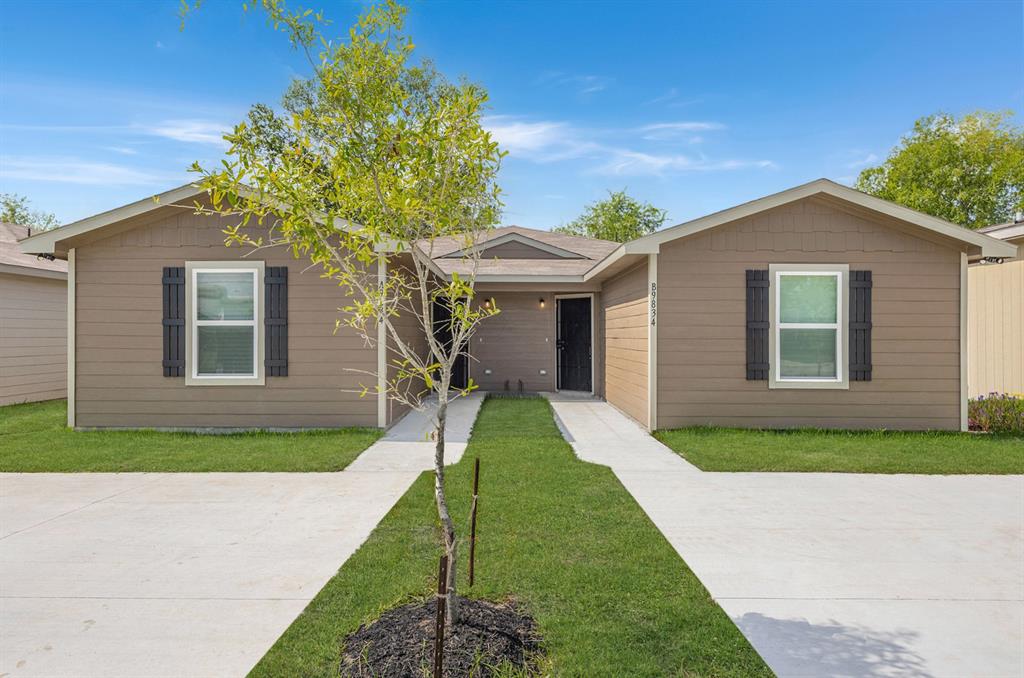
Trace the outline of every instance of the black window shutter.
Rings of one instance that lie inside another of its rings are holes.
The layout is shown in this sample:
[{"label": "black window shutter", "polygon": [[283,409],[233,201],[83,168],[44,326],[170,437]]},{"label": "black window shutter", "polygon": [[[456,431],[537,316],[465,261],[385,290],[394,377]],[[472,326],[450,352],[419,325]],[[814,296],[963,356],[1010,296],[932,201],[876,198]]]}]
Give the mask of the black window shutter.
[{"label": "black window shutter", "polygon": [[185,267],[164,267],[162,277],[163,313],[163,357],[162,364],[164,377],[181,377],[185,375]]},{"label": "black window shutter", "polygon": [[767,380],[769,367],[768,346],[769,316],[769,270],[746,270],[746,380]]},{"label": "black window shutter", "polygon": [[872,329],[872,271],[850,271],[849,304],[850,308],[849,327],[850,336],[849,361],[849,377],[851,381],[872,381],[871,337]]},{"label": "black window shutter", "polygon": [[265,376],[288,376],[288,329],[287,325],[288,311],[288,268],[283,267],[266,267],[265,275]]}]

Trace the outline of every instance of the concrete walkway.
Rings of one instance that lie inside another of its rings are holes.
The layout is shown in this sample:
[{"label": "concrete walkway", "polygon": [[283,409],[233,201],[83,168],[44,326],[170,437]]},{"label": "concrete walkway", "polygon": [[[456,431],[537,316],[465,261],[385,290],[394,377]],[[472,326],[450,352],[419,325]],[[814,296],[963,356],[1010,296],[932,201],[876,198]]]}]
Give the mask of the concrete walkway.
[{"label": "concrete walkway", "polygon": [[[427,416],[411,414],[340,473],[252,473],[0,474],[0,676],[176,676],[244,676],[367,536],[422,471],[432,468],[433,452]],[[447,436],[449,464],[460,459],[482,399],[476,396],[452,404]]]},{"label": "concrete walkway", "polygon": [[949,476],[701,472],[606,403],[552,397],[552,403],[568,440],[582,459],[609,466],[778,676],[879,676],[1024,677],[1024,479],[1020,476]]}]

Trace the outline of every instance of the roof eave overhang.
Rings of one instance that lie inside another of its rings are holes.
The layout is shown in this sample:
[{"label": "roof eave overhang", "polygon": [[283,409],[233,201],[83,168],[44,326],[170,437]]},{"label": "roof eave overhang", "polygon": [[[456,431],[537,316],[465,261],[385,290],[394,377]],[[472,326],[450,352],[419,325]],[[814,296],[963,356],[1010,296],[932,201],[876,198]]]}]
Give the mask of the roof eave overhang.
[{"label": "roof eave overhang", "polygon": [[203,191],[192,184],[187,184],[166,192],[74,222],[54,230],[42,232],[19,242],[22,252],[29,254],[51,254],[60,258],[67,258],[67,249],[62,246],[63,242],[121,221],[144,214],[159,208],[199,194]]},{"label": "roof eave overhang", "polygon": [[9,264],[0,264],[0,273],[33,277],[63,280],[67,280],[67,272]]},{"label": "roof eave overhang", "polygon": [[[170,190],[81,220],[50,231],[45,231],[18,242],[22,252],[28,254],[48,254],[63,259],[67,259],[67,241],[86,234],[167,206],[175,206],[180,201],[189,199],[207,192],[195,184],[190,183]],[[358,226],[340,218],[333,218],[332,225],[340,230],[350,230],[358,228]],[[239,192],[244,195],[252,194],[252,189],[242,185]],[[321,223],[326,222],[326,215],[320,215]],[[280,208],[287,209],[287,205]]]}]

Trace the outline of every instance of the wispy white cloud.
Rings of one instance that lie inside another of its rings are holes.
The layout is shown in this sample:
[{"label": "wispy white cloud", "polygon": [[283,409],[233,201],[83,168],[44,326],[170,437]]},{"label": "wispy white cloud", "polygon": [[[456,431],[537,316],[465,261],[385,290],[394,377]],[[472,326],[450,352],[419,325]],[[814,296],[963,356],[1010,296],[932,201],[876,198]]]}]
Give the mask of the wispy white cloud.
[{"label": "wispy white cloud", "polygon": [[141,125],[137,126],[140,131],[147,134],[183,142],[218,145],[226,147],[227,143],[223,139],[223,135],[230,130],[230,126],[216,121],[197,119],[183,119],[181,120],[168,120],[150,125]]},{"label": "wispy white cloud", "polygon": [[[644,139],[653,140],[670,140],[685,137],[692,141],[696,132],[703,132],[723,130],[727,127],[722,123],[706,121],[679,121],[650,124],[637,129]],[[698,142],[703,139],[698,138]]]},{"label": "wispy white cloud", "polygon": [[173,179],[180,179],[183,175],[160,174],[112,163],[88,161],[75,157],[51,157],[3,156],[0,160],[0,177],[11,179],[90,185],[118,186],[123,185],[146,185],[161,184]]},{"label": "wispy white cloud", "polygon": [[[651,141],[695,131],[725,129],[719,122],[691,122],[659,123],[633,128],[594,130],[585,130],[564,122],[546,120],[533,121],[512,116],[493,116],[483,122],[502,149],[508,151],[510,157],[538,163],[583,160],[591,163],[584,172],[619,176],[630,175],[662,175],[671,173],[705,171],[725,171],[745,169],[769,169],[777,166],[771,160],[729,159],[711,159],[706,156],[663,152],[660,145],[656,151],[646,148]],[[690,137],[690,143],[701,141],[700,137]]]},{"label": "wispy white cloud", "polygon": [[550,121],[528,121],[508,116],[493,116],[485,119],[484,124],[503,150],[508,151],[511,156],[544,163],[577,158],[599,150],[600,146],[594,142],[581,138],[577,130],[567,123]]},{"label": "wispy white cloud", "polygon": [[604,76],[592,75],[581,75],[571,74],[560,71],[547,71],[537,78],[537,83],[541,85],[572,88],[577,94],[584,95],[592,94],[606,89],[612,84],[613,80]]},{"label": "wispy white cloud", "polygon": [[223,147],[227,147],[227,143],[222,139],[223,135],[231,130],[231,126],[220,121],[208,119],[168,119],[155,122],[115,125],[47,125],[6,123],[0,124],[0,129],[15,131],[85,134],[116,134],[122,136],[147,136],[163,138],[181,142],[207,144]]},{"label": "wispy white cloud", "polygon": [[748,169],[776,169],[778,165],[768,160],[751,160],[737,159],[715,160],[700,156],[690,156],[679,154],[659,154],[620,149],[615,149],[607,162],[595,168],[593,173],[616,176],[631,175],[661,176],[669,173],[726,171]]},{"label": "wispy white cloud", "polygon": [[698,97],[684,98],[682,92],[676,87],[671,87],[662,94],[643,102],[646,106],[663,106],[671,108],[681,108],[697,104],[703,102],[703,98]]},{"label": "wispy white cloud", "polygon": [[855,169],[865,167],[875,163],[880,159],[875,153],[867,153],[867,154],[846,164],[845,167],[849,169]]},{"label": "wispy white cloud", "polygon": [[103,149],[111,152],[116,153],[123,155],[135,155],[138,153],[137,149],[121,146],[104,146]]}]

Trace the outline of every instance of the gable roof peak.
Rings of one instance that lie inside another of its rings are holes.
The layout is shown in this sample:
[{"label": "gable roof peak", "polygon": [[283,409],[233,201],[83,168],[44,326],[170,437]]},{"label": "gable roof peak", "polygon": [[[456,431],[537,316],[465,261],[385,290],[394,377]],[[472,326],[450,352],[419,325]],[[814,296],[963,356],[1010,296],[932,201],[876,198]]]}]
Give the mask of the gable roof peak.
[{"label": "gable roof peak", "polygon": [[658,253],[661,244],[804,199],[820,195],[827,195],[850,204],[858,206],[969,245],[972,256],[985,256],[1008,257],[1014,256],[1016,248],[1012,245],[930,215],[866,193],[825,178],[820,178],[786,190],[743,203],[690,221],[681,223],[625,244],[627,253]]}]

